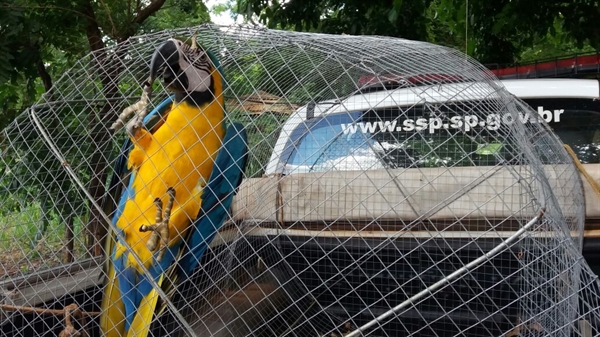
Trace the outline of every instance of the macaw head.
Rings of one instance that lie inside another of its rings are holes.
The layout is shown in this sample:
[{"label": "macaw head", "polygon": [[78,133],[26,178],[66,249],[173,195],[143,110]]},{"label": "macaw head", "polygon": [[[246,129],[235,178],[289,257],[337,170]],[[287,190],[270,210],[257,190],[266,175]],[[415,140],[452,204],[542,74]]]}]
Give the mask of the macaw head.
[{"label": "macaw head", "polygon": [[219,93],[215,93],[215,85],[222,89],[222,78],[215,60],[210,53],[201,46],[197,45],[195,38],[184,40],[186,39],[171,38],[159,46],[155,51],[152,56],[150,68],[150,85],[157,77],[162,76],[166,86],[178,96],[197,93],[204,94],[208,93],[212,96]]}]

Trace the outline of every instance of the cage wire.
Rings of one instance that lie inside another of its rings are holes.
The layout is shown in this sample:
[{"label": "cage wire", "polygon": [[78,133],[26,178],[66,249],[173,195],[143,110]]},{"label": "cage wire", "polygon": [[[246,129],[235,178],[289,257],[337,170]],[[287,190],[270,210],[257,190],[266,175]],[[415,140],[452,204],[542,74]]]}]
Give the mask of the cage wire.
[{"label": "cage wire", "polygon": [[[177,252],[208,246],[187,277],[174,277],[178,270],[186,268],[190,255],[177,255],[165,279],[153,278],[149,288],[158,289],[156,309],[145,322],[151,336],[588,336],[599,334],[598,280],[581,255],[585,208],[582,183],[573,161],[546,124],[523,119],[536,113],[504,90],[499,81],[477,62],[453,49],[432,44],[379,36],[324,35],[248,27],[207,25],[134,37],[85,57],[59,79],[37,104],[21,114],[2,132],[0,266],[3,271],[1,323],[3,336],[126,336],[129,328],[121,320],[101,329],[103,316],[110,315],[102,299],[115,306],[137,290],[106,286],[117,277],[120,282],[129,276],[111,274],[116,239],[131,254],[130,265],[145,265],[137,271],[139,279],[153,277],[152,266],[157,263],[158,249],[150,260],[131,252],[149,249],[134,229],[118,228],[123,196],[147,189],[142,178],[134,192],[125,191],[133,176],[126,164],[131,148],[127,126],[117,131],[110,128],[124,110],[141,101],[154,52],[171,37],[193,39],[219,60],[227,84],[221,93],[216,85],[204,90],[209,96],[179,96],[179,99],[203,97],[212,108],[197,108],[204,122],[171,118],[168,110],[160,117],[172,94],[160,76],[153,84],[144,125],[157,142],[163,129],[205,123],[225,107],[224,123],[242,125],[247,137],[248,156],[243,168],[243,182],[223,181],[217,186],[236,190],[225,221],[213,224],[209,214],[200,212],[183,221],[189,229],[180,233],[170,226],[170,239],[183,242]],[[167,187],[178,187],[171,223],[192,186],[182,186],[191,173],[213,167],[215,156],[236,150],[224,143],[220,150],[189,160],[194,164],[170,175],[176,186],[162,184],[160,195],[150,195],[168,204]],[[198,144],[207,149],[209,135],[216,131],[206,126],[193,135],[170,131],[172,147],[158,150],[174,162]],[[127,227],[153,224],[156,208],[152,202],[131,206]],[[178,69],[192,77],[202,73],[201,53],[180,49],[190,68]],[[190,235],[201,223],[206,236],[192,247]],[[154,182],[166,181],[166,171],[157,170]],[[210,64],[211,81],[219,77],[213,59]],[[165,67],[178,74],[173,62]],[[127,312],[115,315],[125,321]]]}]

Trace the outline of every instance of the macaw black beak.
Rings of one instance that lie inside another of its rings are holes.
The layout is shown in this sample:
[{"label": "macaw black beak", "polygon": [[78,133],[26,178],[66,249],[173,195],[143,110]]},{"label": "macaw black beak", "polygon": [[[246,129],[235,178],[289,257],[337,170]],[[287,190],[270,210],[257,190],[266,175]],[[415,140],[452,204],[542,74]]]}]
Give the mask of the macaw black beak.
[{"label": "macaw black beak", "polygon": [[168,40],[158,47],[155,51],[152,56],[150,67],[150,76],[149,80],[151,85],[158,76],[160,71],[165,67],[165,65],[172,67],[178,65],[179,59],[179,53],[177,44],[172,40]]}]

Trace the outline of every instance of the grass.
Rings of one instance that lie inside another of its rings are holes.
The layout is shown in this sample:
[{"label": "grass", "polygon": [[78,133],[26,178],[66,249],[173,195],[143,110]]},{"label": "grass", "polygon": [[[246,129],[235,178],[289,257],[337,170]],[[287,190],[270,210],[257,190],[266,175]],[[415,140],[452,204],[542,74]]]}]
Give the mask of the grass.
[{"label": "grass", "polygon": [[[65,246],[65,227],[61,217],[53,212],[44,212],[38,203],[33,203],[21,209],[3,213],[0,217],[0,268],[3,272],[2,279],[9,277],[24,275],[32,272],[61,264]],[[85,253],[82,231],[83,223],[80,218],[75,218],[75,258],[83,257]],[[46,221],[46,228],[42,231],[44,217]]]}]

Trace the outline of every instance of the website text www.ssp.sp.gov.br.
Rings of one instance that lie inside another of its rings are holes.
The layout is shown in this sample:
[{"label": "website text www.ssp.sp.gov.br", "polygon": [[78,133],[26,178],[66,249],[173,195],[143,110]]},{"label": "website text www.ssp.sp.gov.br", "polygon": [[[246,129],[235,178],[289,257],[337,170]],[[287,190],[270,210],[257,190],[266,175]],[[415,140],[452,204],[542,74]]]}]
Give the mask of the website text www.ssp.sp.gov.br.
[{"label": "website text www.ssp.sp.gov.br", "polygon": [[368,122],[361,122],[350,124],[341,124],[342,130],[344,134],[353,134],[357,132],[367,133],[384,132],[402,132],[419,131],[428,130],[429,133],[433,133],[437,130],[448,129],[461,129],[468,131],[478,128],[485,128],[491,131],[498,130],[502,124],[509,125],[518,122],[525,124],[528,123],[539,123],[543,121],[550,122],[560,122],[560,115],[564,113],[564,109],[552,110],[544,110],[543,107],[538,107],[538,115],[527,113],[519,113],[516,117],[512,114],[508,113],[504,114],[491,114],[484,117],[475,115],[459,116],[452,116],[446,123],[439,117],[430,118],[404,119],[401,123],[399,120]]}]

